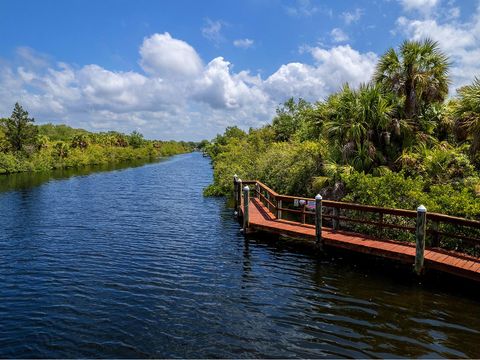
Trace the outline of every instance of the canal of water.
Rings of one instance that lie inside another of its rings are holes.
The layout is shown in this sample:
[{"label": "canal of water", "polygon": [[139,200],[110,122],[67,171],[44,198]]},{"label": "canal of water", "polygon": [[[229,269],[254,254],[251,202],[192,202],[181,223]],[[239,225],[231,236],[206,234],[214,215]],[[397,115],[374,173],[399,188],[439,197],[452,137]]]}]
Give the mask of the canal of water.
[{"label": "canal of water", "polygon": [[295,251],[256,234],[247,240],[239,233],[239,226],[223,198],[203,198],[202,189],[212,181],[211,163],[197,152],[136,167],[97,172],[90,170],[7,176],[0,177],[0,358],[79,358],[136,358],[140,357],[183,358],[362,357],[480,357],[480,300],[438,288],[427,288],[414,281],[404,281],[381,271],[369,271],[350,262],[314,256],[305,251]]}]

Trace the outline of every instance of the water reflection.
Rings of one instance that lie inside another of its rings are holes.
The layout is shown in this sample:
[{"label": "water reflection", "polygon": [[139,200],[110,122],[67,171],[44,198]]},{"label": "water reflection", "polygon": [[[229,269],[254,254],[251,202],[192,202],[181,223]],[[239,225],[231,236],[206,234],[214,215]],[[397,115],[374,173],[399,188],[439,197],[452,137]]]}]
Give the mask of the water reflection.
[{"label": "water reflection", "polygon": [[163,157],[162,159],[150,160],[134,160],[113,164],[89,165],[76,168],[56,169],[56,170],[41,172],[29,172],[17,173],[5,175],[0,174],[0,192],[12,191],[33,188],[49,181],[66,179],[75,176],[85,176],[94,173],[111,171],[139,167],[148,164],[166,160]]},{"label": "water reflection", "polygon": [[[469,323],[472,318],[477,318],[479,311],[475,293],[466,292],[454,293],[461,288],[437,285],[428,288],[422,285],[416,278],[394,268],[385,267],[384,263],[363,262],[360,257],[332,254],[319,257],[312,246],[297,247],[301,242],[282,239],[272,236],[267,238],[262,234],[253,234],[245,244],[244,253],[249,264],[253,261],[251,252],[246,250],[255,245],[268,249],[273,259],[281,270],[299,268],[306,269],[299,263],[289,266],[282,260],[294,256],[311,258],[313,266],[309,274],[309,282],[302,278],[301,282],[290,280],[288,286],[296,290],[291,305],[284,305],[282,316],[277,319],[280,323],[296,328],[299,335],[298,346],[302,348],[327,348],[326,356],[353,357],[357,358],[402,356],[415,358],[464,357],[480,354],[480,329],[477,321],[471,326],[458,325]],[[465,346],[459,347],[460,342]]]}]

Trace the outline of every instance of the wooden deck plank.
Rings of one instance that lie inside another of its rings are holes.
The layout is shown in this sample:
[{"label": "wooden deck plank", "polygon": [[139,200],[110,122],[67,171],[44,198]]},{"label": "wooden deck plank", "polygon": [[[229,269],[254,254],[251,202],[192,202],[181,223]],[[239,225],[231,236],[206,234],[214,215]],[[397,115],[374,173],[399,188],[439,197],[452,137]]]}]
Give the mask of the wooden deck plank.
[{"label": "wooden deck plank", "polygon": [[[370,237],[355,233],[343,231],[336,231],[323,227],[322,236],[325,245],[371,255],[387,258],[406,263],[414,264],[415,254],[415,245],[411,243],[403,243],[396,241],[375,239]],[[292,237],[302,238],[311,241],[315,241],[315,225],[302,224],[291,221],[276,219],[274,214],[267,209],[257,198],[251,198],[249,209],[250,228]],[[431,248],[425,250],[425,267],[467,278],[480,282],[480,259],[464,254],[446,251],[442,249]]]}]

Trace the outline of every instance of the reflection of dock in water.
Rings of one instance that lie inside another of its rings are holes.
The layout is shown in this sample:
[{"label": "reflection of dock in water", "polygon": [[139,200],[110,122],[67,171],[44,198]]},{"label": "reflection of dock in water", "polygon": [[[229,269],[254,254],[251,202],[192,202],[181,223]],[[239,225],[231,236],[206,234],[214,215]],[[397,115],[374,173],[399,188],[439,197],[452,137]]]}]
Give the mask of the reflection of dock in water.
[{"label": "reflection of dock in water", "polygon": [[[277,193],[259,181],[242,181],[236,178],[234,182],[235,190],[235,206],[243,220],[244,233],[260,231],[306,240],[316,244],[320,249],[331,247],[384,258],[407,264],[414,265],[415,271],[420,274],[429,269],[448,273],[480,282],[480,262],[478,251],[480,247],[480,222],[436,213],[428,213],[422,205],[416,211],[384,208],[380,207],[324,200],[319,195],[314,199],[283,195]],[[387,229],[392,235],[394,230],[403,237],[413,232],[415,241],[401,241],[392,236],[386,240],[359,233],[356,229],[348,228],[349,223],[367,227],[372,225],[378,233]],[[451,241],[464,245],[463,252],[451,250]]]}]

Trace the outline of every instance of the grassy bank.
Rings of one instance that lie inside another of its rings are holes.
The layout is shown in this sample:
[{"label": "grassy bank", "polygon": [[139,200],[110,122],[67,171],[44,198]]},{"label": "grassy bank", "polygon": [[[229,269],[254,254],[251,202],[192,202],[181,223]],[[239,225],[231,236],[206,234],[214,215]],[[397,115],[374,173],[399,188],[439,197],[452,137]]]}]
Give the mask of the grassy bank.
[{"label": "grassy bank", "polygon": [[[90,165],[99,165],[119,163],[127,161],[144,159],[149,160],[164,156],[169,156],[191,151],[194,147],[193,143],[169,141],[157,141],[145,140],[142,135],[137,132],[127,135],[118,132],[94,133],[79,129],[75,129],[65,125],[54,125],[50,124],[37,126],[33,125],[33,121],[24,123],[19,122],[10,131],[6,125],[6,118],[0,124],[0,174],[7,174],[21,172],[28,172],[45,171],[64,168],[75,168]],[[17,129],[28,128],[26,135],[20,138],[20,145],[15,143]]]}]

